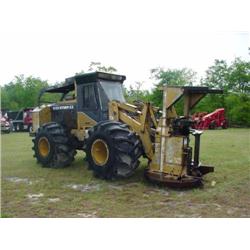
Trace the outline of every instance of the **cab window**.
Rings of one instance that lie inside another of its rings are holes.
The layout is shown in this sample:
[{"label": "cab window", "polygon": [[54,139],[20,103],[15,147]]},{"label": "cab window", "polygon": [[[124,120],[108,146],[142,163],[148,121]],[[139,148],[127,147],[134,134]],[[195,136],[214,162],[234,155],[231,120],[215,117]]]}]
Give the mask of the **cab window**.
[{"label": "cab window", "polygon": [[92,84],[87,84],[83,86],[83,108],[86,109],[97,109],[97,105],[95,92],[94,85]]}]

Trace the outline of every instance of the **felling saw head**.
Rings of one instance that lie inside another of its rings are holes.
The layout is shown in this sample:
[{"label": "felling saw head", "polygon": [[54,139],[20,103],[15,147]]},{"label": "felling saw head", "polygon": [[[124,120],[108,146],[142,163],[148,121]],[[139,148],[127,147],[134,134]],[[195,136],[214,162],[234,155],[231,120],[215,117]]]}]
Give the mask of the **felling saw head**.
[{"label": "felling saw head", "polygon": [[[195,107],[199,101],[209,93],[222,93],[222,90],[209,89],[206,87],[173,87],[163,86],[163,112],[157,127],[155,137],[155,147],[153,159],[149,163],[148,167],[145,172],[147,179],[153,182],[164,184],[171,187],[180,188],[188,188],[202,185],[202,176],[210,172],[214,172],[214,167],[210,166],[201,165],[199,161],[200,147],[200,138],[202,131],[192,129],[192,124],[193,122],[190,117],[190,110]],[[177,116],[174,106],[183,97],[184,105],[184,116],[181,117]],[[190,143],[190,134],[194,136],[194,153]]]}]

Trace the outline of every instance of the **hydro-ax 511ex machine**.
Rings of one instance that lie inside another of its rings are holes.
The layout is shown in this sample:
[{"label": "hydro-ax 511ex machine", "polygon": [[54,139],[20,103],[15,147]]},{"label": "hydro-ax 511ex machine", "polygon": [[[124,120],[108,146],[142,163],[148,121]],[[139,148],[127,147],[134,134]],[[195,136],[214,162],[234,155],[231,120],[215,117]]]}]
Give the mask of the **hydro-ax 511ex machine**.
[{"label": "hydro-ax 511ex machine", "polygon": [[[199,158],[200,138],[202,131],[191,129],[192,121],[190,117],[190,111],[207,93],[222,93],[221,90],[208,89],[207,87],[163,87],[163,106],[162,115],[159,119],[159,109],[154,107],[150,102],[133,105],[126,103],[121,86],[126,76],[97,72],[73,76],[67,79],[63,85],[48,88],[42,91],[39,100],[47,93],[56,93],[62,97],[59,102],[40,106],[33,111],[33,130],[31,134],[35,137],[33,141],[34,156],[41,165],[45,167],[58,168],[70,165],[73,160],[77,150],[84,150],[89,167],[97,177],[108,179],[131,176],[139,165],[139,158],[142,156],[148,159],[148,165],[145,171],[145,175],[148,180],[176,187],[190,187],[202,185],[202,175],[213,171],[213,167],[200,165]],[[178,116],[174,106],[182,98],[184,102],[184,116]],[[191,133],[195,139],[194,150],[189,146]]]}]

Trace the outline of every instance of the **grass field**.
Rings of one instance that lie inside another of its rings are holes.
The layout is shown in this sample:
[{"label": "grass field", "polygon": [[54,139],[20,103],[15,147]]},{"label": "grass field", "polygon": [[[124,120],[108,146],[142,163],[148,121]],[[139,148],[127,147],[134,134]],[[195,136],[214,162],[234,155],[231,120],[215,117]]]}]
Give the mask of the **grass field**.
[{"label": "grass field", "polygon": [[2,134],[2,149],[1,212],[1,217],[250,217],[250,129],[229,129],[223,130],[206,131],[201,139],[201,159],[203,163],[216,166],[215,172],[205,176],[205,183],[204,188],[188,190],[176,190],[154,186],[143,180],[143,170],[146,164],[144,159],[134,176],[126,180],[108,182],[94,178],[86,166],[83,152],[78,152],[75,160],[70,167],[63,169],[52,169],[42,168],[33,157],[31,138],[25,133]]}]

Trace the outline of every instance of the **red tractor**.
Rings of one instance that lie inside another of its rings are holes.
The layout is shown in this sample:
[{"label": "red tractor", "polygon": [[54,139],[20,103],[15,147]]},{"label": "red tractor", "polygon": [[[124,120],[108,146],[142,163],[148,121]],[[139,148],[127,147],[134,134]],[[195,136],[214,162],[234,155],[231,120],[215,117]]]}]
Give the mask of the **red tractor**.
[{"label": "red tractor", "polygon": [[211,113],[203,112],[194,113],[192,117],[193,121],[194,121],[193,128],[195,129],[202,130],[209,129],[213,129],[221,127],[221,128],[225,129],[228,127],[228,123],[226,118],[225,117],[225,110],[224,108],[221,108],[217,109]]}]

